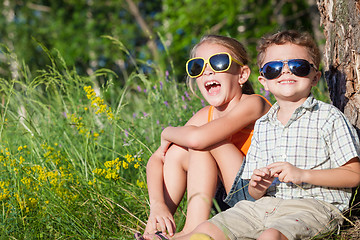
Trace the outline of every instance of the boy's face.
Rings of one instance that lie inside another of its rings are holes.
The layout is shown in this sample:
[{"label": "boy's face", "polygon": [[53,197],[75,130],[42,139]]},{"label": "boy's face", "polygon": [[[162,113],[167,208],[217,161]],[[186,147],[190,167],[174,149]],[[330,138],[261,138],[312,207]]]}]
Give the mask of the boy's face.
[{"label": "boy's face", "polygon": [[[309,95],[312,87],[316,85],[321,76],[321,72],[316,70],[312,66],[308,75],[303,77],[298,76],[291,72],[287,63],[284,63],[281,72],[279,76],[270,80],[262,76],[257,77],[267,91],[268,89],[275,97],[279,101],[288,101],[300,103],[304,102]],[[262,66],[267,63],[273,61],[278,61],[294,59],[302,59],[306,60],[313,65],[313,62],[307,51],[305,47],[289,43],[282,45],[278,45],[274,44],[267,48],[265,54],[264,60]]]}]

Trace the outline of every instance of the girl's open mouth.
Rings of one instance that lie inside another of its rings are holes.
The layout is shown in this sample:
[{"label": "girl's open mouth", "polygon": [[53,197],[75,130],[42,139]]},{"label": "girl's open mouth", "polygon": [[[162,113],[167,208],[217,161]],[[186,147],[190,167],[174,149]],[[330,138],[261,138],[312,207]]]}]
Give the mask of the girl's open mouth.
[{"label": "girl's open mouth", "polygon": [[218,82],[214,80],[210,81],[209,81],[204,84],[206,89],[209,94],[215,94],[219,92],[221,87],[221,84]]}]

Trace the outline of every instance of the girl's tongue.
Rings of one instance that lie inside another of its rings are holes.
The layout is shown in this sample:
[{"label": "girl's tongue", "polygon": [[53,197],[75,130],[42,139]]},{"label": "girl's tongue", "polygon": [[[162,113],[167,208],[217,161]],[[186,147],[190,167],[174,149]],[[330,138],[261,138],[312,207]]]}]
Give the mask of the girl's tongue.
[{"label": "girl's tongue", "polygon": [[210,95],[215,95],[220,92],[221,87],[220,83],[216,81],[210,81],[205,83],[205,87],[207,91]]}]

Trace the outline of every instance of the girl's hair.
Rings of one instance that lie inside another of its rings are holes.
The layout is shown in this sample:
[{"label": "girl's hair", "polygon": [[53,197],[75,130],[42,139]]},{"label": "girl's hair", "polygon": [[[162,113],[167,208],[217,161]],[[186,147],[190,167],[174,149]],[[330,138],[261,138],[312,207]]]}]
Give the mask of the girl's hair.
[{"label": "girl's hair", "polygon": [[[190,52],[190,58],[194,58],[197,48],[204,43],[216,44],[221,45],[227,48],[232,57],[245,65],[247,65],[249,61],[249,58],[247,53],[243,45],[238,41],[236,39],[224,36],[216,35],[206,35],[201,38],[201,39],[199,43],[194,46]],[[253,88],[250,82],[246,81],[243,86],[242,88],[242,92],[246,94],[253,94],[254,92]],[[194,78],[187,77],[187,81],[190,89],[194,94],[194,86],[193,88],[194,83],[193,82]]]},{"label": "girl's hair", "polygon": [[264,62],[265,54],[268,47],[275,44],[278,45],[283,45],[289,43],[305,47],[307,49],[308,53],[317,69],[319,69],[320,62],[321,60],[320,51],[314,39],[309,33],[305,32],[302,33],[295,30],[288,30],[280,32],[275,34],[263,37],[259,42],[257,48],[258,53],[257,60],[257,64],[260,69]]}]

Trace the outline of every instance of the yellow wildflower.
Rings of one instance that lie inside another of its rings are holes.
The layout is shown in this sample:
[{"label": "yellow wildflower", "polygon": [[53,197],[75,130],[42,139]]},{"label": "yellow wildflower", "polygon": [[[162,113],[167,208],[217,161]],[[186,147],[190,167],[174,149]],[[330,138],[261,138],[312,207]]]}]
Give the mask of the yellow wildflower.
[{"label": "yellow wildflower", "polygon": [[139,186],[141,188],[145,188],[145,183],[143,181],[137,180],[137,186]]},{"label": "yellow wildflower", "polygon": [[123,164],[122,165],[124,169],[128,169],[129,165],[127,162],[123,161]]},{"label": "yellow wildflower", "polygon": [[96,178],[94,178],[93,181],[89,180],[88,183],[88,185],[92,185],[91,186],[95,184],[96,180]]},{"label": "yellow wildflower", "polygon": [[20,165],[25,161],[24,157],[20,156],[19,161],[19,165]]},{"label": "yellow wildflower", "polygon": [[9,194],[7,193],[0,193],[0,201],[2,201],[8,198],[9,196]]}]

